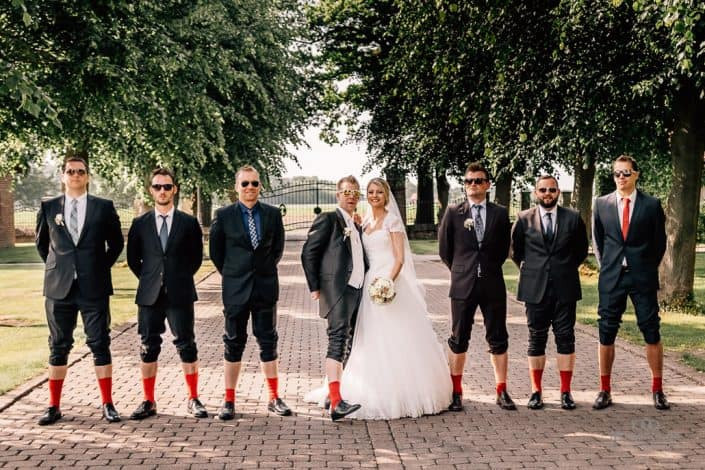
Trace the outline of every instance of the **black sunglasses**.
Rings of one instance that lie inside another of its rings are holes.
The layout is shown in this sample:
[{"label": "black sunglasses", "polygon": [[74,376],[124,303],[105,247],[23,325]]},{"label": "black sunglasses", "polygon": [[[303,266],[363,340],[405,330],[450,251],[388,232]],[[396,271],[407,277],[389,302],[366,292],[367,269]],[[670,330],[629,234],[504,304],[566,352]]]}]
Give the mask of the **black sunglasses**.
[{"label": "black sunglasses", "polygon": [[475,184],[480,185],[484,183],[489,181],[489,179],[485,178],[467,178],[463,180],[465,184],[470,185]]},{"label": "black sunglasses", "polygon": [[617,170],[613,172],[613,174],[615,178],[620,178],[618,177],[623,176],[627,178],[631,177],[632,173],[632,171],[630,170]]},{"label": "black sunglasses", "polygon": [[166,191],[171,191],[175,185],[171,184],[152,184],[151,187],[157,192],[162,190],[163,189]]},{"label": "black sunglasses", "polygon": [[243,188],[247,187],[251,184],[255,188],[259,186],[260,182],[258,181],[241,181],[241,185]]},{"label": "black sunglasses", "polygon": [[67,174],[71,176],[72,176],[76,174],[80,176],[83,176],[87,174],[87,171],[84,169],[66,169],[65,172]]},{"label": "black sunglasses", "polygon": [[554,187],[547,188],[543,187],[544,188],[537,188],[537,191],[541,193],[547,193],[545,192],[555,193],[559,190],[558,189]]}]

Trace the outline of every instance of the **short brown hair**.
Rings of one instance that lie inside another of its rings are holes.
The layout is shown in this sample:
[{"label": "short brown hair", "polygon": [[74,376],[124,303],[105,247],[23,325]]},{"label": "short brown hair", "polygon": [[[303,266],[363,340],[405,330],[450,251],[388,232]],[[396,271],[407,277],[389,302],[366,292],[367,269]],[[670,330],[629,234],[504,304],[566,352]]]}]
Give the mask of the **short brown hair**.
[{"label": "short brown hair", "polygon": [[631,165],[633,171],[638,172],[639,172],[639,169],[637,161],[631,156],[626,154],[623,154],[616,158],[613,163],[613,167],[617,162],[629,162]]},{"label": "short brown hair", "polygon": [[360,185],[357,179],[353,175],[349,175],[344,177],[339,180],[338,181],[336,187],[339,191],[342,185],[342,184],[346,182],[349,183],[356,185],[359,190],[360,186]]},{"label": "short brown hair", "polygon": [[556,185],[557,186],[558,186],[558,182],[557,178],[552,175],[546,174],[540,175],[537,179],[535,183],[535,187],[539,185],[538,184],[539,182],[544,180],[551,179],[555,181]]},{"label": "short brown hair", "polygon": [[165,176],[169,176],[171,179],[173,184],[176,185],[176,179],[174,173],[170,170],[166,168],[161,168],[161,167],[153,170],[151,174],[150,183],[154,178],[155,176],[160,175]]},{"label": "short brown hair", "polygon": [[67,163],[70,162],[79,162],[83,164],[87,173],[91,173],[89,171],[89,167],[87,162],[84,158],[76,156],[70,156],[65,159],[62,164],[62,173],[65,172]]},{"label": "short brown hair", "polygon": [[490,175],[488,171],[482,163],[478,162],[471,162],[467,167],[465,173],[472,172],[482,172],[485,174],[485,178],[489,181],[491,179]]}]

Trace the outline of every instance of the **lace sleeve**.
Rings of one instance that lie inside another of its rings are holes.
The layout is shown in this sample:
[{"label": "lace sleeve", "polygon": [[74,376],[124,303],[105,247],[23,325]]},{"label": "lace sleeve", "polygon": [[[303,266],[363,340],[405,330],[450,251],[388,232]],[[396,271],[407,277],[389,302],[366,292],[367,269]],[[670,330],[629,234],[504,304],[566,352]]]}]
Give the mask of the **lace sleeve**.
[{"label": "lace sleeve", "polygon": [[399,217],[394,214],[388,214],[385,218],[383,226],[387,231],[392,232],[405,232],[405,230],[402,221]]}]

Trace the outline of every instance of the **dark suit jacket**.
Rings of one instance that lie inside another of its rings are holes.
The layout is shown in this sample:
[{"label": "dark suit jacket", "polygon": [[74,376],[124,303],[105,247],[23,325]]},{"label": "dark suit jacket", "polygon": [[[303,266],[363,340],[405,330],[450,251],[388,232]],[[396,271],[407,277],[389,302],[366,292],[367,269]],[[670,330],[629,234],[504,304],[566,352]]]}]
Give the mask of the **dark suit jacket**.
[{"label": "dark suit jacket", "polygon": [[493,294],[500,295],[506,292],[503,276],[502,266],[509,253],[511,226],[507,209],[487,201],[486,212],[485,229],[482,246],[479,246],[474,229],[470,230],[464,227],[465,220],[473,217],[467,200],[460,204],[449,206],[440,224],[438,233],[440,258],[451,271],[451,282],[449,296],[454,299],[467,299],[471,293],[477,278],[478,263],[480,263],[482,276],[487,278],[489,287]]},{"label": "dark suit jacket", "polygon": [[202,232],[198,221],[193,217],[178,210],[174,211],[172,225],[168,238],[166,252],[162,250],[161,243],[157,233],[154,209],[134,219],[128,234],[127,251],[127,261],[131,271],[139,278],[135,304],[149,306],[156,302],[163,284],[167,298],[171,305],[188,304],[198,300],[193,277],[202,263],[203,251]]},{"label": "dark suit jacket", "polygon": [[556,214],[554,238],[550,244],[544,237],[539,208],[535,207],[520,212],[512,230],[512,244],[511,257],[520,269],[517,299],[529,303],[539,303],[544,296],[550,276],[557,298],[563,302],[572,302],[581,299],[581,289],[578,268],[587,256],[588,246],[586,227],[578,212],[558,206]]},{"label": "dark suit jacket", "polygon": [[256,250],[254,251],[237,202],[217,211],[210,229],[209,251],[211,259],[222,276],[223,300],[224,305],[245,305],[254,294],[261,300],[277,302],[279,294],[279,289],[277,265],[283,255],[285,236],[281,213],[278,208],[259,202],[258,201],[261,219],[261,239]]},{"label": "dark suit jacket", "polygon": [[56,223],[56,214],[64,214],[64,196],[62,195],[42,202],[37,216],[36,237],[35,241],[38,252],[45,264],[44,289],[43,293],[46,297],[57,300],[64,299],[70,291],[76,272],[80,296],[89,299],[98,299],[113,294],[110,269],[117,259],[123,248],[124,242],[119,218],[112,201],[96,197],[89,194],[87,198],[85,221],[77,244],[74,244],[65,221],[60,225]]},{"label": "dark suit jacket", "polygon": [[[308,286],[310,291],[320,291],[319,308],[319,313],[322,318],[326,318],[332,308],[344,294],[353,270],[353,264],[352,249],[350,237],[345,237],[344,231],[347,226],[345,220],[338,210],[319,214],[312,224],[302,251],[301,260]],[[364,269],[366,272],[368,265],[367,260],[363,248]]]},{"label": "dark suit jacket", "polygon": [[598,290],[605,293],[610,291],[617,285],[622,265],[622,261],[625,256],[637,288],[646,291],[659,289],[658,268],[666,249],[665,216],[659,199],[650,196],[638,190],[626,240],[623,239],[621,229],[621,214],[619,214],[615,192],[596,199],[593,210],[593,248],[600,267]]}]

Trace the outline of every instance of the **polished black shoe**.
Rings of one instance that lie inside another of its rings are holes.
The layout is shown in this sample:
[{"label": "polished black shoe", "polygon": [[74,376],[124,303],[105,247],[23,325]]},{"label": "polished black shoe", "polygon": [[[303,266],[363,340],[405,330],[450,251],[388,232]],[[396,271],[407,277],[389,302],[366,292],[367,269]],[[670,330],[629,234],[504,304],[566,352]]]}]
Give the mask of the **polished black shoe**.
[{"label": "polished black shoe", "polygon": [[225,401],[219,413],[218,418],[221,420],[230,420],[234,419],[235,410],[234,409],[234,401]]},{"label": "polished black shoe", "polygon": [[496,404],[500,406],[503,410],[516,410],[516,406],[515,404],[509,395],[506,390],[498,394],[496,398]]},{"label": "polished black shoe", "polygon": [[541,409],[545,406],[544,405],[542,398],[542,393],[538,391],[534,392],[533,392],[527,404],[528,409],[537,410]]},{"label": "polished black shoe", "polygon": [[593,404],[593,409],[597,410],[606,408],[612,405],[612,401],[610,392],[603,390],[601,390],[595,400]]},{"label": "polished black shoe", "polygon": [[293,413],[291,410],[281,398],[277,398],[270,401],[267,406],[269,411],[276,414],[280,416],[289,416]]},{"label": "polished black shoe", "polygon": [[207,418],[208,414],[206,409],[204,405],[202,404],[198,398],[189,399],[187,409],[194,417],[199,418]]},{"label": "polished black shoe", "polygon": [[576,408],[576,405],[570,392],[562,392],[561,395],[561,408],[565,410],[572,410]]},{"label": "polished black shoe", "polygon": [[330,414],[332,421],[336,421],[356,411],[362,407],[358,404],[348,404],[345,400],[341,400],[335,407],[335,408],[331,410]]},{"label": "polished black shoe", "polygon": [[464,407],[462,401],[462,394],[460,393],[453,393],[452,395],[452,399],[451,403],[448,407],[448,410],[451,411],[458,412],[463,411]]},{"label": "polished black shoe", "polygon": [[38,424],[42,426],[48,425],[52,424],[61,419],[62,415],[59,408],[55,406],[49,406],[45,411],[38,420]]},{"label": "polished black shoe", "polygon": [[653,399],[655,408],[659,410],[666,410],[670,409],[670,405],[663,391],[653,392]]},{"label": "polished black shoe", "polygon": [[130,420],[142,420],[152,416],[156,415],[156,403],[149,400],[144,400],[138,407],[130,416]]},{"label": "polished black shoe", "polygon": [[112,403],[103,404],[102,409],[103,416],[108,422],[113,423],[120,422],[121,418],[119,414]]}]

